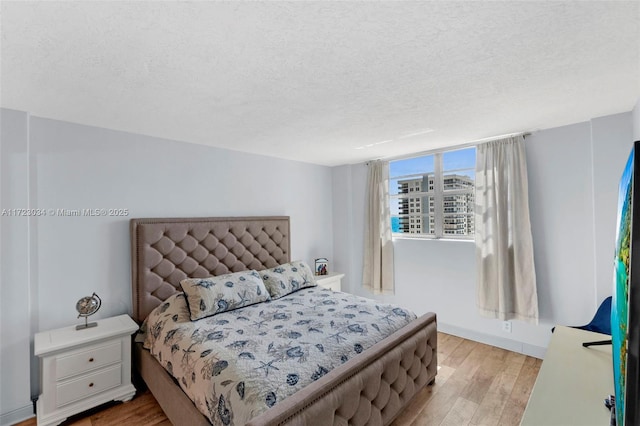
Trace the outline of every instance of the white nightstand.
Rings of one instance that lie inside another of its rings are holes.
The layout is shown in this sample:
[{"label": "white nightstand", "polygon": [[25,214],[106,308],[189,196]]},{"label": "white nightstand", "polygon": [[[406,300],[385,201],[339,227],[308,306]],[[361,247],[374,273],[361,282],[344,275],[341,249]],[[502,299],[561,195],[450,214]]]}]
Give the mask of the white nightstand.
[{"label": "white nightstand", "polygon": [[317,284],[323,287],[328,288],[334,291],[341,291],[341,280],[346,274],[333,272],[326,275],[317,275],[314,277]]},{"label": "white nightstand", "polygon": [[138,329],[138,325],[126,314],[99,320],[96,327],[76,331],[75,326],[37,333],[34,340],[34,354],[40,357],[40,380],[41,394],[37,402],[37,422],[39,426],[59,424],[70,416],[112,400],[129,401],[137,391],[131,383],[131,334]]}]

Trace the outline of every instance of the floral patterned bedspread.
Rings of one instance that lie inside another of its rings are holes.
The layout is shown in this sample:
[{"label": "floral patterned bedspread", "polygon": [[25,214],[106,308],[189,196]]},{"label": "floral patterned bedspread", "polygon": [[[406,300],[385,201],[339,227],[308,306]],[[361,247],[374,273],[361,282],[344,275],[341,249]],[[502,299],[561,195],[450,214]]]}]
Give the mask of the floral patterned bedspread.
[{"label": "floral patterned bedspread", "polygon": [[189,311],[183,293],[175,294],[153,311],[145,322],[144,345],[173,376],[202,413],[215,425],[241,425],[358,354],[415,319],[416,315],[405,309],[344,293],[336,292],[320,287],[313,287],[296,292],[281,298],[190,322]]}]

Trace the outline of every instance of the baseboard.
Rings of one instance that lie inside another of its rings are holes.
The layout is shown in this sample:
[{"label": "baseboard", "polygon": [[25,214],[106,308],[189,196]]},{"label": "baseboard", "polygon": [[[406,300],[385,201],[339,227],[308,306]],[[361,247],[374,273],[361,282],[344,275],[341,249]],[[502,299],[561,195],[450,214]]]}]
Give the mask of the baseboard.
[{"label": "baseboard", "polygon": [[546,348],[514,340],[475,331],[439,322],[438,325],[438,331],[471,340],[530,356],[541,359],[543,359],[546,352]]},{"label": "baseboard", "polygon": [[30,418],[35,417],[33,406],[32,403],[28,405],[9,412],[0,414],[0,426],[9,426],[21,422]]}]

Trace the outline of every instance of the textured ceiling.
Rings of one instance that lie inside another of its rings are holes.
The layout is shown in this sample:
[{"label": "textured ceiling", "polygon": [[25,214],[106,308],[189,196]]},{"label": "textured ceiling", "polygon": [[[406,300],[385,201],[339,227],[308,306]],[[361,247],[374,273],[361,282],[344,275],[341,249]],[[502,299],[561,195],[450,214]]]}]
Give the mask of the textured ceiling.
[{"label": "textured ceiling", "polygon": [[43,117],[327,165],[335,165],[423,151],[513,132],[548,128],[630,110],[640,96],[640,2],[205,2],[1,2],[0,105]]}]

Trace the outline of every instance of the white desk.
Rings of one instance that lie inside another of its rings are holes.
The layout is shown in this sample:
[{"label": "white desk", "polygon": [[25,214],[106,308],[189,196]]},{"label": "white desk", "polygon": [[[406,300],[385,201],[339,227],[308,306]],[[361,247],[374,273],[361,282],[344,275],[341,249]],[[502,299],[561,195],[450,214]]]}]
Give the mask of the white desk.
[{"label": "white desk", "polygon": [[557,326],[553,335],[540,370],[521,423],[522,426],[568,426],[609,425],[610,412],[604,405],[604,399],[613,392],[612,345],[582,347],[582,343],[589,341],[610,340],[610,336],[562,326]]}]

